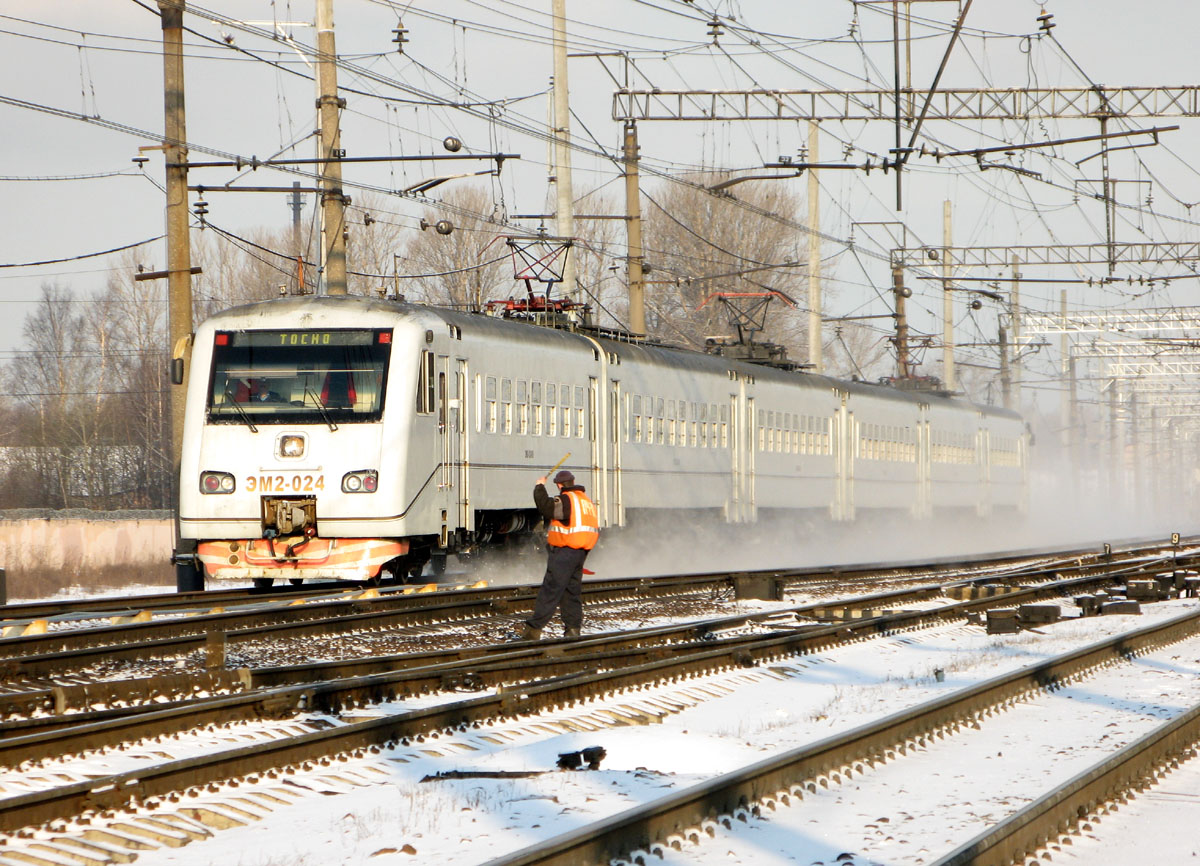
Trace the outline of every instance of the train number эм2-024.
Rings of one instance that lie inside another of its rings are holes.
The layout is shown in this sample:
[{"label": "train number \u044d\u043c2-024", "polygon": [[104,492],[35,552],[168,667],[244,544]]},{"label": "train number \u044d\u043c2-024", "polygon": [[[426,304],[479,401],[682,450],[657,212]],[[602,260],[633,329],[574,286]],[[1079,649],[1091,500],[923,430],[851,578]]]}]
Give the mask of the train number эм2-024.
[{"label": "train number \u044d\u043c2-024", "polygon": [[296,493],[320,491],[324,490],[324,475],[277,474],[275,475],[252,475],[247,477],[245,488],[248,492],[291,492]]}]

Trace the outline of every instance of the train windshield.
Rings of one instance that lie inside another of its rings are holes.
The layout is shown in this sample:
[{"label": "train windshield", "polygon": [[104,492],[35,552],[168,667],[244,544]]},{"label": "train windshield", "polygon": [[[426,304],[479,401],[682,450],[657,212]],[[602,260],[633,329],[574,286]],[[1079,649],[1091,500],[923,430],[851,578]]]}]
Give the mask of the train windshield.
[{"label": "train windshield", "polygon": [[381,419],[392,329],[351,330],[332,329],[328,330],[217,331],[214,337],[212,373],[208,398],[208,421],[216,423],[275,424],[369,422]]}]

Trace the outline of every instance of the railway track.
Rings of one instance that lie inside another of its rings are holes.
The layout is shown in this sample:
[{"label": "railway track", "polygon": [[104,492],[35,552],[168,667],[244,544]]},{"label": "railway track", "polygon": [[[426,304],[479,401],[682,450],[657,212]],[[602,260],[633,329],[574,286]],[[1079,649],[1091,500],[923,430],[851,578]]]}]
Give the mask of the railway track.
[{"label": "railway track", "polygon": [[[130,715],[140,708],[163,709],[162,701],[186,704],[198,694],[225,694],[298,683],[317,683],[334,679],[367,676],[414,666],[476,665],[487,650],[464,648],[460,642],[442,651],[412,651],[351,659],[231,670],[224,663],[227,636],[208,634],[204,639],[209,670],[190,675],[172,674],[102,682],[76,682],[72,677],[50,685],[27,681],[0,695],[0,717],[10,720],[0,724],[0,737]],[[823,621],[842,621],[901,606],[925,603],[942,605],[949,601],[947,592],[970,598],[980,589],[951,575],[951,580],[829,602],[808,603],[755,614],[711,618],[653,630],[643,629],[607,637],[604,642],[619,651],[631,646],[674,643],[695,637],[706,637],[736,629],[790,620],[793,629]],[[1087,573],[1085,577],[1067,578],[1046,582],[1043,566],[1035,575],[1025,568],[988,578],[983,600],[963,605],[949,604],[939,616],[952,616],[1001,603],[1026,601],[1105,586],[1117,578],[1144,570],[1147,564],[1141,554],[1128,560],[1076,568]],[[56,666],[76,667],[83,663],[112,658],[115,652],[109,648],[25,657],[16,662],[23,675],[55,676]],[[169,653],[199,642],[167,639],[130,647],[130,653]],[[244,639],[266,639],[294,633],[289,626],[273,626],[239,635]],[[1023,588],[1019,584],[1033,575],[1044,582]],[[462,622],[461,608],[450,606],[452,621]],[[480,620],[475,618],[471,630],[479,630]],[[80,712],[101,704],[105,709]],[[698,609],[710,607],[702,597]],[[399,622],[390,633],[404,630]],[[703,582],[700,588],[711,591],[711,585]],[[434,611],[445,611],[444,606],[434,605]],[[1003,589],[1003,599],[994,594]],[[687,583],[676,590],[688,590]],[[407,640],[408,647],[419,641]],[[444,679],[455,675],[443,672]]]},{"label": "railway track", "polygon": [[[948,575],[944,583],[850,599],[832,605],[827,602],[598,636],[583,641],[470,648],[212,674],[237,677],[228,694],[157,705],[136,704],[73,718],[61,711],[6,728],[0,741],[4,767],[42,768],[47,779],[63,775],[59,763],[156,738],[177,738],[198,727],[226,725],[240,718],[243,724],[278,724],[267,741],[69,784],[48,784],[47,788],[0,800],[0,827],[15,833],[65,817],[152,803],[232,779],[281,774],[339,756],[361,755],[421,739],[444,737],[465,727],[531,716],[548,708],[572,706],[655,684],[759,666],[799,654],[821,652],[845,643],[955,621],[999,603],[1060,597],[1123,579],[1194,566],[1192,550],[1157,547],[1082,560],[1081,556],[1022,568],[1002,566],[1020,587],[996,595],[997,575]],[[362,718],[362,709],[416,695],[442,696],[431,706],[376,718]],[[965,597],[918,609],[884,613],[890,606],[926,602],[952,588]],[[57,700],[60,711],[73,697],[60,687],[36,698]],[[296,724],[316,713],[333,718],[333,724]]]}]

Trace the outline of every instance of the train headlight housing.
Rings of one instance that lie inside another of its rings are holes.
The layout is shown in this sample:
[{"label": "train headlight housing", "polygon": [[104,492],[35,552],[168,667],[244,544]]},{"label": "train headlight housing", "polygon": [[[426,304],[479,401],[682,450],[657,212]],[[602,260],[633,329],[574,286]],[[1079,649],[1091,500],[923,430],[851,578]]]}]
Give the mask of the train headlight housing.
[{"label": "train headlight housing", "polygon": [[283,434],[278,437],[277,444],[277,455],[281,458],[299,458],[304,456],[305,450],[305,439],[302,435],[296,434]]},{"label": "train headlight housing", "polygon": [[200,474],[200,489],[203,494],[228,494],[234,492],[236,486],[234,477],[231,473],[207,471]]},{"label": "train headlight housing", "polygon": [[362,470],[348,473],[343,478],[341,488],[344,493],[372,493],[376,491],[378,486],[378,476],[376,470]]}]

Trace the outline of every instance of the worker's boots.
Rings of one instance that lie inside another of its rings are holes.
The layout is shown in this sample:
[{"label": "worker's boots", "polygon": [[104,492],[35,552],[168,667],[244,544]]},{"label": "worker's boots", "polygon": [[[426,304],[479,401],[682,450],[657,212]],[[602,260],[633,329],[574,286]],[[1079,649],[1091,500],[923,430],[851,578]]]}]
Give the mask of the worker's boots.
[{"label": "worker's boots", "polygon": [[580,638],[581,634],[580,628],[565,628],[564,633],[564,638],[569,639],[576,639]]},{"label": "worker's boots", "polygon": [[537,641],[541,639],[542,630],[534,627],[526,623],[523,628],[520,639],[523,641]]}]

